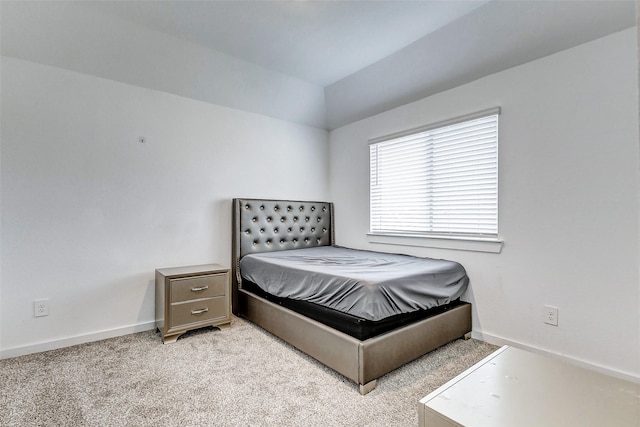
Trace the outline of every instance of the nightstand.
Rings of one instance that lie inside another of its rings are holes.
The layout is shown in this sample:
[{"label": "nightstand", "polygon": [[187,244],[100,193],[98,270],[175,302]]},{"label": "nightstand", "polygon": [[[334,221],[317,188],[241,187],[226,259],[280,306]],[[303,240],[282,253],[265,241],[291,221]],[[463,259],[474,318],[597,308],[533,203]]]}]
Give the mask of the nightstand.
[{"label": "nightstand", "polygon": [[171,343],[176,341],[180,335],[190,330],[210,326],[225,327],[229,325],[231,320],[230,309],[230,298],[229,269],[217,264],[208,264],[193,266],[157,269],[155,276],[156,303],[155,307],[156,319],[156,327],[162,336],[163,343]]}]

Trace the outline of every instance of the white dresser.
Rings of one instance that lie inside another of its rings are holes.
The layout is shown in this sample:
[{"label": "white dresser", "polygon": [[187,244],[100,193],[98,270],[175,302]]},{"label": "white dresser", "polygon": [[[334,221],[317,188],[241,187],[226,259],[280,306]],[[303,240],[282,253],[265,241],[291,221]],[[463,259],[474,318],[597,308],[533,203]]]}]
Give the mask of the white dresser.
[{"label": "white dresser", "polygon": [[456,426],[501,427],[548,427],[591,426],[640,427],[640,384],[629,382],[572,365],[556,359],[535,354],[508,346],[504,346],[463,373],[420,400],[418,409],[420,427]]}]

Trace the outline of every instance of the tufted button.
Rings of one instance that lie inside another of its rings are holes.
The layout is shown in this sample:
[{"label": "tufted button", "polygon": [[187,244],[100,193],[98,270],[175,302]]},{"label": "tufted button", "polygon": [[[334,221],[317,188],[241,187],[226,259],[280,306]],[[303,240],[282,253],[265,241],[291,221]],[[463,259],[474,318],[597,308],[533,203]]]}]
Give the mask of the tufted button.
[{"label": "tufted button", "polygon": [[264,205],[261,205],[260,208],[260,210],[264,210],[265,206],[264,208]]},{"label": "tufted button", "polygon": [[309,243],[309,239],[307,238],[305,238],[304,241],[305,243]]},{"label": "tufted button", "polygon": [[257,221],[257,217],[253,217],[252,220],[252,222],[256,222]]},{"label": "tufted button", "polygon": [[275,229],[273,230],[276,235],[279,231],[280,230],[276,227],[277,228],[273,228]]},{"label": "tufted button", "polygon": [[314,212],[316,208],[314,207],[316,206],[312,206],[311,209],[312,212]]},{"label": "tufted button", "polygon": [[280,241],[281,244],[284,244],[285,242],[284,238],[283,240],[282,238]]},{"label": "tufted button", "polygon": [[306,229],[304,227],[300,227],[300,232],[302,232]]},{"label": "tufted button", "polygon": [[260,230],[260,233],[264,233],[265,231],[264,227],[263,229],[262,227]]},{"label": "tufted button", "polygon": [[328,229],[324,228],[322,229],[323,233],[327,231],[327,230]]},{"label": "tufted button", "polygon": [[278,209],[280,209],[278,205],[277,205],[275,206],[274,207],[274,211],[276,211],[276,212],[280,210]]},{"label": "tufted button", "polygon": [[250,205],[248,204],[247,204],[243,207],[247,210],[250,209]]},{"label": "tufted button", "polygon": [[266,218],[267,223],[268,222],[271,222],[272,220],[272,216],[271,218],[270,216]]},{"label": "tufted button", "polygon": [[293,230],[289,227],[287,230],[287,232],[291,232]]},{"label": "tufted button", "polygon": [[303,212],[302,211],[304,210],[304,206],[302,204],[299,208],[299,211]]},{"label": "tufted button", "polygon": [[285,219],[283,216],[280,220],[280,222],[284,222],[285,220]]},{"label": "tufted button", "polygon": [[323,207],[322,210],[324,212],[326,212],[327,208],[325,207]]},{"label": "tufted button", "polygon": [[317,243],[320,243],[322,241],[320,240],[322,239],[318,238],[316,239]]},{"label": "tufted button", "polygon": [[317,220],[318,223],[322,221],[322,218],[320,217],[318,217]]},{"label": "tufted button", "polygon": [[245,233],[246,235],[250,235],[251,233],[252,232],[248,229],[244,231],[246,232]]},{"label": "tufted button", "polygon": [[298,240],[294,238],[293,240],[292,238],[292,242],[294,243],[297,243],[298,241]]},{"label": "tufted button", "polygon": [[287,211],[291,211],[292,209],[291,205],[290,207],[289,205],[287,208]]},{"label": "tufted button", "polygon": [[311,230],[311,232],[315,232],[315,227],[312,227]]},{"label": "tufted button", "polygon": [[297,222],[298,221],[298,217],[296,216],[294,216],[293,219],[294,222]]},{"label": "tufted button", "polygon": [[269,245],[271,245],[272,242],[269,238],[267,241],[266,239],[266,244]]},{"label": "tufted button", "polygon": [[305,222],[309,222],[310,221],[310,217],[305,217]]},{"label": "tufted button", "polygon": [[256,246],[258,243],[258,241],[256,240],[253,241],[253,246]]}]

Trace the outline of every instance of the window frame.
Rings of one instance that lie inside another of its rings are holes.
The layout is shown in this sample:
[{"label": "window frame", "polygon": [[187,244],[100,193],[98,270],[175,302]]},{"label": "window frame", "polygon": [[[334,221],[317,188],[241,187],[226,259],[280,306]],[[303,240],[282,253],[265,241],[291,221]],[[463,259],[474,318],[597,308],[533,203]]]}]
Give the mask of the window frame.
[{"label": "window frame", "polygon": [[[499,119],[495,129],[497,133],[495,166],[497,175],[495,186],[496,206],[496,234],[484,234],[466,233],[462,234],[450,233],[428,233],[372,231],[372,222],[371,218],[372,208],[371,200],[372,194],[372,175],[371,157],[369,157],[369,230],[367,234],[369,242],[386,244],[430,247],[498,253],[502,250],[503,242],[499,235],[499,139]],[[473,113],[415,128],[375,138],[369,140],[369,152],[372,145],[429,131],[493,115],[501,116],[501,107],[495,107]]]}]

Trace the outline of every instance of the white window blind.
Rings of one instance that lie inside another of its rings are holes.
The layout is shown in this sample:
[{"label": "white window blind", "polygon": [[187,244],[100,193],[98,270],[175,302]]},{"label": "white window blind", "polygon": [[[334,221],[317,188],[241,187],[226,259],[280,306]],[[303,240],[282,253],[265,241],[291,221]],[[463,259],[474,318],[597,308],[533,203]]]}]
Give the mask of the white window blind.
[{"label": "white window blind", "polygon": [[496,237],[498,230],[498,119],[499,109],[481,113],[469,118],[374,141],[370,146],[370,231],[375,234],[402,234],[462,237]]}]

